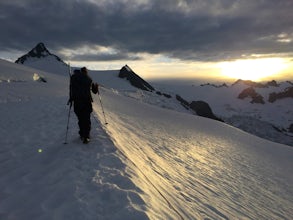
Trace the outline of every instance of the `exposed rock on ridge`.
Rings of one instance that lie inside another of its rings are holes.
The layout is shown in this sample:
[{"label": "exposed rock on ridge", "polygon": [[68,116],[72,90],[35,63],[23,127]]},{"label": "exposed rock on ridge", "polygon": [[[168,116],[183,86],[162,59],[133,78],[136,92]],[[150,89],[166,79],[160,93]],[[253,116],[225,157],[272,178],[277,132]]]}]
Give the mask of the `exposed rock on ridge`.
[{"label": "exposed rock on ridge", "polygon": [[33,49],[26,54],[22,56],[15,61],[15,63],[23,64],[30,58],[42,58],[50,56],[54,57],[56,60],[65,64],[62,60],[62,59],[55,55],[49,52],[49,50],[45,47],[44,43],[38,43]]},{"label": "exposed rock on ridge", "polygon": [[262,96],[255,91],[253,87],[249,87],[249,88],[244,89],[238,96],[239,99],[243,99],[249,97],[251,97],[252,98],[251,103],[256,103],[265,104],[265,103]]},{"label": "exposed rock on ridge", "polygon": [[137,88],[147,91],[153,91],[155,90],[150,84],[145,81],[134,72],[132,70],[128,65],[126,65],[121,68],[121,69],[118,76],[121,78],[126,78],[131,84],[132,85]]},{"label": "exposed rock on ridge", "polygon": [[200,116],[216,120],[223,122],[224,122],[223,120],[214,115],[211,108],[208,103],[207,103],[203,101],[193,101],[190,103],[181,97],[182,96],[176,95],[176,98],[181,104],[184,108],[193,110],[198,116]]},{"label": "exposed rock on ridge", "polygon": [[276,93],[274,92],[269,95],[269,99],[268,101],[272,103],[279,99],[288,98],[293,98],[293,86],[291,87],[289,87],[284,90],[284,92]]}]

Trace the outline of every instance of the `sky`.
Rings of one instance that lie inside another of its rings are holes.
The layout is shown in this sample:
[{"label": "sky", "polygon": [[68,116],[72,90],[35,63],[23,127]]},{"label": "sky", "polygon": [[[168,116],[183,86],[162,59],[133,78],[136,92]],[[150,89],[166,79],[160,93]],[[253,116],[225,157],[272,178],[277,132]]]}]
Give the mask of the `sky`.
[{"label": "sky", "polygon": [[189,78],[198,77],[208,77],[219,78],[223,76],[235,78],[268,79],[273,77],[293,79],[293,0],[140,0],[48,0],[44,1],[34,0],[0,0],[0,22],[2,32],[0,36],[0,58],[14,61],[20,56],[32,49],[38,42],[43,42],[50,51],[73,65],[87,66],[93,69],[118,69],[127,64],[146,78],[156,78],[160,77],[175,78],[185,77]]}]

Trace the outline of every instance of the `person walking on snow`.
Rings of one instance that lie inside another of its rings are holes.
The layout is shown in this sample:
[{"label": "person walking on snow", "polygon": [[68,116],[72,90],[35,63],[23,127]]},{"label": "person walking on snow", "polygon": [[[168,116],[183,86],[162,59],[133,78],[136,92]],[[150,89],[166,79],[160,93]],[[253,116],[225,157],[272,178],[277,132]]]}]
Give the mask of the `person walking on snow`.
[{"label": "person walking on snow", "polygon": [[91,90],[95,94],[99,93],[98,88],[98,84],[93,82],[89,75],[86,67],[84,67],[79,70],[78,69],[74,70],[74,73],[71,77],[70,82],[70,98],[68,103],[73,104],[75,113],[78,119],[79,130],[79,134],[81,139],[85,144],[89,142],[90,138],[91,123],[90,116],[92,112],[92,104],[93,100],[91,94]]}]

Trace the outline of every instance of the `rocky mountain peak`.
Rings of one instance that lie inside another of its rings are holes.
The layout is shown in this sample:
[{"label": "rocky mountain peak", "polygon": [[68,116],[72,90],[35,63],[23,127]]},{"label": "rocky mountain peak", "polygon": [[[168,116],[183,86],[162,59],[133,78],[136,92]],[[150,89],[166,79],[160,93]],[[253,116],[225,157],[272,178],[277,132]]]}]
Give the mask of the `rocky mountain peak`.
[{"label": "rocky mountain peak", "polygon": [[154,88],[148,83],[140,77],[134,72],[132,70],[128,65],[124,65],[119,72],[119,75],[117,75],[121,78],[126,78],[131,84],[132,85],[137,88],[147,91],[154,91]]},{"label": "rocky mountain peak", "polygon": [[35,48],[34,48],[28,53],[31,53],[31,55],[35,55],[36,57],[40,57],[44,56],[49,55],[51,54],[45,46],[44,43],[38,43]]},{"label": "rocky mountain peak", "polygon": [[40,58],[38,59],[44,58],[50,56],[54,57],[57,60],[63,63],[64,63],[59,57],[49,52],[49,51],[46,47],[44,43],[40,42],[31,50],[26,54],[22,56],[15,61],[15,63],[23,64],[28,60],[31,58]]},{"label": "rocky mountain peak", "polygon": [[273,87],[277,87],[280,85],[274,80],[273,80],[269,82],[265,83],[255,82],[250,80],[246,80],[238,79],[237,81],[232,84],[232,86],[239,84],[242,84],[250,87],[257,88],[264,88]]}]

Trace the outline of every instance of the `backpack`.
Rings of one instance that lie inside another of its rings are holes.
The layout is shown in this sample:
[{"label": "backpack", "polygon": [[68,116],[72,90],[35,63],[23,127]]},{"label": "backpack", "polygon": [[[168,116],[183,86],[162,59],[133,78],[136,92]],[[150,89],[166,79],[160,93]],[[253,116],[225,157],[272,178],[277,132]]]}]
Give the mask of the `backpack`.
[{"label": "backpack", "polygon": [[92,83],[92,79],[87,75],[82,73],[78,70],[75,70],[73,75],[71,76],[70,83],[70,94],[71,100],[79,102],[81,101],[86,102],[92,102],[92,99],[90,91]]}]

